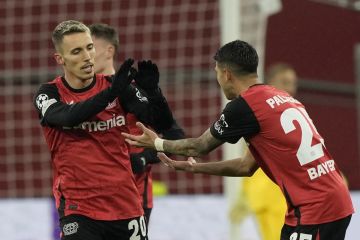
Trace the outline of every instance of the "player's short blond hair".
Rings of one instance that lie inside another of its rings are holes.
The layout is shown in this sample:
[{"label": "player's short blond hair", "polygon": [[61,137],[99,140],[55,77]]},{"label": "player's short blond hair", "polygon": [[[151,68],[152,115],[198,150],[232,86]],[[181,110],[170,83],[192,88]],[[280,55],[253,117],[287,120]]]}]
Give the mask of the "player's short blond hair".
[{"label": "player's short blond hair", "polygon": [[58,48],[63,39],[64,36],[70,34],[75,33],[79,33],[86,32],[90,34],[90,29],[84,24],[78,21],[72,20],[68,20],[62,22],[56,26],[52,34],[52,41],[56,49],[59,50]]}]

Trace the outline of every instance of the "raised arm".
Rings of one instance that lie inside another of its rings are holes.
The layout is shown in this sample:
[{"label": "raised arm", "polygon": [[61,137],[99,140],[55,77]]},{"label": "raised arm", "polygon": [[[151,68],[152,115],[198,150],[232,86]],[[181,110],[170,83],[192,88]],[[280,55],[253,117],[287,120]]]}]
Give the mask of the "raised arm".
[{"label": "raised arm", "polygon": [[118,71],[111,86],[88,99],[77,103],[67,104],[61,101],[58,91],[54,84],[43,84],[34,98],[34,104],[39,114],[39,118],[41,119],[41,124],[50,126],[71,127],[75,126],[104,110],[108,103],[114,100],[125,89],[126,89],[130,82],[132,77],[128,76],[133,60],[128,58],[123,64]]},{"label": "raised arm", "polygon": [[[144,91],[149,100],[149,109],[151,116],[152,122],[150,125],[157,133],[161,133],[163,134],[173,127],[176,123],[167,101],[162,92],[159,86],[159,82],[160,76],[159,71],[157,65],[150,60],[145,61],[138,61],[138,71],[134,78],[138,87]],[[178,134],[182,132],[173,131],[172,133]]]}]

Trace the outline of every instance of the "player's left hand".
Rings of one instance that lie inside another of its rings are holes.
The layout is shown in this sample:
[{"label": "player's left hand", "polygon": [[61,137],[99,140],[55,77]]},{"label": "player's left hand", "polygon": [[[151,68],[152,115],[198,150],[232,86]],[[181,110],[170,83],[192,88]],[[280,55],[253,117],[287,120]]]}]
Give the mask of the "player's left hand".
[{"label": "player's left hand", "polygon": [[188,157],[188,160],[186,161],[176,161],[169,158],[166,154],[158,152],[158,158],[167,166],[171,168],[176,170],[180,170],[188,172],[192,172],[194,171],[193,167],[195,163],[196,165],[196,160],[192,157]]},{"label": "player's left hand", "polygon": [[154,140],[158,137],[156,133],[143,125],[142,123],[138,122],[135,124],[142,130],[143,134],[141,135],[134,135],[126,133],[120,133],[125,137],[125,141],[131,145],[134,146],[138,147],[151,148],[155,149]]}]

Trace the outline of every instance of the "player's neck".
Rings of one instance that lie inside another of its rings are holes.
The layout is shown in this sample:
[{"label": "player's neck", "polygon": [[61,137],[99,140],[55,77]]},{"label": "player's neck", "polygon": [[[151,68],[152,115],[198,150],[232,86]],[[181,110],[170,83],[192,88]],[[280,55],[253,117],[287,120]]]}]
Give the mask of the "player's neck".
[{"label": "player's neck", "polygon": [[67,83],[68,83],[71,88],[76,89],[80,89],[84,88],[88,86],[92,83],[93,79],[94,79],[93,76],[91,78],[87,79],[80,79],[75,77],[75,76],[68,74],[65,71],[65,75],[64,77]]},{"label": "player's neck", "polygon": [[253,75],[253,76],[244,77],[235,81],[235,86],[234,86],[237,92],[240,94],[247,90],[249,87],[255,84],[259,83],[259,79],[258,79],[257,75]]},{"label": "player's neck", "polygon": [[98,73],[101,74],[107,75],[111,75],[115,74],[115,70],[112,64],[109,64],[109,67],[107,67],[100,72]]}]

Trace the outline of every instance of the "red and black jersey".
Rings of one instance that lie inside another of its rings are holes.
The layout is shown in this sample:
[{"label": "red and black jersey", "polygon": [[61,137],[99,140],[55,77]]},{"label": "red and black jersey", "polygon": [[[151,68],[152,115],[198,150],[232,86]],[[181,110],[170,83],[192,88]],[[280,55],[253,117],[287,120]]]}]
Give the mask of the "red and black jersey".
[{"label": "red and black jersey", "polygon": [[227,104],[221,115],[219,120],[215,122],[211,128],[211,132],[214,137],[223,141],[234,143],[238,141],[241,137],[245,138],[249,145],[249,149],[262,169],[281,189],[287,200],[288,210],[286,217],[286,224],[293,226],[299,224],[305,225],[310,224],[319,224],[333,221],[351,215],[354,211],[349,192],[340,173],[339,168],[325,146],[324,140],[318,132],[302,104],[285,92],[266,85],[255,85]]},{"label": "red and black jersey", "polygon": [[38,111],[47,143],[51,152],[54,179],[53,192],[56,199],[56,205],[61,214],[67,215],[74,214],[81,214],[97,220],[115,220],[132,218],[142,215],[143,211],[129,159],[129,149],[120,132],[128,132],[124,109],[117,98],[111,95],[108,90],[111,83],[102,75],[96,75],[88,87],[80,90],[71,88],[63,78],[59,77],[53,81],[42,85],[35,97],[35,105]]},{"label": "red and black jersey", "polygon": [[[145,155],[143,157],[138,159],[134,159],[134,161],[144,161],[140,164],[144,167],[140,171],[136,171],[134,174],[138,190],[141,196],[141,200],[143,208],[145,209],[149,208],[153,208],[153,202],[152,181],[151,168],[151,164],[147,164],[148,158],[147,160]],[[142,134],[142,131],[135,125],[138,120],[135,115],[130,113],[126,115],[129,130],[131,134],[140,135]],[[130,147],[130,154],[139,154],[143,153],[144,149],[145,148]]]},{"label": "red and black jersey", "polygon": [[152,173],[151,168],[152,170],[152,165],[150,164],[146,164],[144,172],[135,174],[135,179],[137,184],[138,190],[141,195],[142,199],[142,205],[144,209],[149,209],[153,208],[153,198],[152,179]]}]

